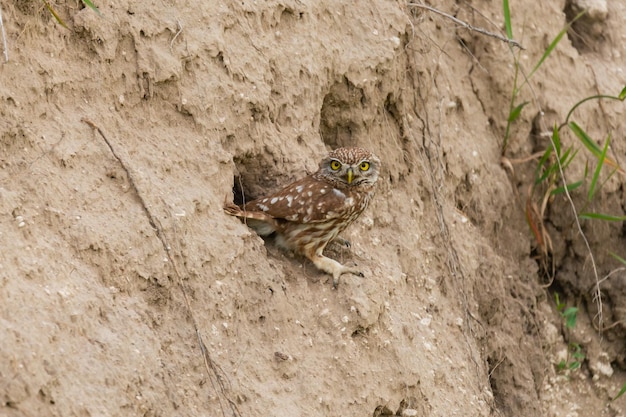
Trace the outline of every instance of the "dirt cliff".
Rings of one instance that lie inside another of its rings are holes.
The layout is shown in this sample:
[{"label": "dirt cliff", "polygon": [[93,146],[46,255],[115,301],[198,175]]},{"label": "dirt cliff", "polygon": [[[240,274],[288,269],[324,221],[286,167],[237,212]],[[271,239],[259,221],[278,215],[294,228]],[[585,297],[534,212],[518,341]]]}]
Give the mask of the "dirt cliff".
[{"label": "dirt cliff", "polygon": [[[565,35],[517,99],[530,102],[513,125],[503,158],[503,143],[515,77],[515,56],[527,75],[578,9],[568,1],[512,3],[513,37],[525,47],[522,51],[500,40],[459,25],[450,18],[403,2],[274,1],[174,2],[97,2],[101,16],[77,0],[50,3],[66,30],[41,1],[9,0],[1,4],[9,58],[0,68],[0,416],[361,416],[393,414],[408,416],[623,416],[623,399],[608,403],[626,380],[624,353],[624,273],[609,252],[624,256],[626,236],[621,222],[583,223],[600,277],[618,271],[602,283],[604,331],[599,334],[592,267],[569,205],[562,197],[551,199],[544,221],[553,245],[544,257],[525,216],[527,192],[539,160],[526,158],[549,147],[549,127],[563,121],[574,103],[593,94],[617,94],[626,84],[626,4],[604,2]],[[379,156],[384,167],[373,204],[346,232],[352,248],[328,248],[335,259],[360,265],[366,277],[345,275],[337,291],[309,262],[278,249],[221,209],[238,192],[254,198],[312,172],[328,149],[349,145],[367,147]],[[610,132],[613,158],[623,162],[626,152],[624,102],[594,102],[580,107],[574,115],[600,145]],[[474,26],[500,35],[504,28],[501,3],[481,0],[467,3],[443,2],[432,5]],[[623,178],[618,173],[607,180],[592,208],[623,216],[626,200]],[[578,345],[586,353],[580,369],[565,372],[554,366]],[[579,310],[576,328],[566,329],[553,295]],[[582,149],[572,166],[573,178],[595,163]],[[581,147],[572,135],[562,138],[568,146]],[[587,196],[573,194],[579,208]]]}]

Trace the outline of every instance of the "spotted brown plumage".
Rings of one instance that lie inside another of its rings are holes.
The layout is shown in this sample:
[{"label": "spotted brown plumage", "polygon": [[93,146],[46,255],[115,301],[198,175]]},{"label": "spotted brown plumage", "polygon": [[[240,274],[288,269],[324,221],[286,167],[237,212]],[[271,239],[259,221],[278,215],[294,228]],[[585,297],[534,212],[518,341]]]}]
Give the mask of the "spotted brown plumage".
[{"label": "spotted brown plumage", "polygon": [[372,153],[361,147],[337,148],[328,154],[320,163],[318,171],[292,183],[277,192],[249,202],[241,207],[229,203],[224,207],[225,213],[247,219],[247,224],[263,237],[276,232],[277,244],[306,256],[317,268],[333,276],[333,286],[337,286],[340,276],[345,273],[362,274],[358,269],[345,266],[323,255],[326,245],[333,240],[365,210],[372,198],[380,167],[380,160]]}]

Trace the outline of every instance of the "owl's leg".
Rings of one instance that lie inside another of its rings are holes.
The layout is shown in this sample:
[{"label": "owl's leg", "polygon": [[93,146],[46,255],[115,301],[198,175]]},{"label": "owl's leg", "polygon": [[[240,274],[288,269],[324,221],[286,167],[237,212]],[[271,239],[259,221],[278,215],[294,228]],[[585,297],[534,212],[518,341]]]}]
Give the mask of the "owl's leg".
[{"label": "owl's leg", "polygon": [[337,288],[340,276],[347,273],[351,273],[363,277],[365,276],[360,270],[355,267],[351,267],[345,266],[334,260],[325,256],[320,251],[312,254],[305,254],[317,268],[333,276],[333,288]]}]

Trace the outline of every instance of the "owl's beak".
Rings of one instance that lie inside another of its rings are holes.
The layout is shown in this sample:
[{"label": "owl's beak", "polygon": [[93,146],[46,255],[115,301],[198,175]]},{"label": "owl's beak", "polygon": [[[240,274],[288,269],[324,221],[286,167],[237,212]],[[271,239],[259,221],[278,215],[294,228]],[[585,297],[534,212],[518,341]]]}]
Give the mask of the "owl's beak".
[{"label": "owl's beak", "polygon": [[352,168],[349,168],[347,172],[347,181],[350,185],[354,178],[354,173]]}]

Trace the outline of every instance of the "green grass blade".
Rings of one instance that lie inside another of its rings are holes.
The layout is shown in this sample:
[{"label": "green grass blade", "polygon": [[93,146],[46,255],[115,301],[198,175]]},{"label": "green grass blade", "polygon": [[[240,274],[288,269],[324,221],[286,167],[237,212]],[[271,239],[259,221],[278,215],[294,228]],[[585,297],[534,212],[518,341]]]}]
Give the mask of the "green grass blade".
[{"label": "green grass blade", "polygon": [[581,363],[579,361],[575,361],[571,363],[570,364],[568,367],[569,370],[575,370],[581,367]]},{"label": "green grass blade", "polygon": [[554,163],[544,168],[545,169],[543,173],[537,178],[536,183],[537,184],[538,184],[544,181],[549,178],[554,174],[556,173],[558,169],[558,165]]},{"label": "green grass blade", "polygon": [[[574,152],[572,152],[573,148],[571,147],[567,149],[567,150],[561,158],[560,160],[561,166],[561,167],[564,171],[574,159],[578,152],[578,149],[574,150]],[[557,168],[558,170],[558,165]]]},{"label": "green grass blade", "polygon": [[509,4],[508,0],[503,0],[504,19],[505,23],[505,28],[508,39],[513,39],[510,12]]},{"label": "green grass blade", "polygon": [[596,190],[596,186],[600,175],[601,170],[603,166],[610,141],[610,134],[607,139],[597,164],[596,169],[592,178],[588,193],[588,201],[592,201],[594,195]]},{"label": "green grass blade", "polygon": [[579,139],[586,148],[598,159],[602,153],[602,152],[598,146],[587,134],[583,129],[574,122],[569,122],[568,126],[572,131]]},{"label": "green grass blade", "polygon": [[44,0],[43,1],[45,5],[49,11],[57,21],[60,25],[67,29],[69,29],[67,25],[65,23],[60,17],[49,3],[48,1]]},{"label": "green grass blade", "polygon": [[626,259],[623,258],[616,254],[612,252],[610,252],[610,255],[617,260],[623,264],[626,265]]},{"label": "green grass blade", "polygon": [[508,119],[509,122],[513,122],[519,117],[524,106],[528,104],[528,101],[522,103],[517,106],[511,111],[509,116]]},{"label": "green grass blade", "polygon": [[563,36],[567,33],[568,27],[564,27],[561,31],[548,47],[541,58],[529,74],[527,78],[530,79],[532,76],[538,69],[547,58],[556,46]]},{"label": "green grass blade", "polygon": [[[535,180],[535,184],[539,184],[551,176],[559,171],[559,166],[556,162],[546,167],[543,173],[539,176],[539,170],[543,167],[549,156],[551,154],[552,148],[548,148],[544,154],[539,162],[536,174],[537,179]],[[559,161],[562,169],[565,170],[573,160],[576,155],[578,151],[577,149],[572,153],[573,148],[569,147],[564,154],[560,156]]]},{"label": "green grass blade", "polygon": [[101,16],[101,14],[98,8],[89,0],[82,0],[84,4],[90,8],[99,15]]},{"label": "green grass blade", "polygon": [[550,147],[548,147],[545,151],[540,160],[539,161],[538,166],[542,166],[547,162],[549,158],[552,153],[552,148]]},{"label": "green grass blade", "polygon": [[537,166],[535,174],[535,184],[539,184],[547,178],[551,171],[550,167],[546,169],[541,174],[541,171],[545,164],[548,160],[552,152],[552,148],[548,147],[544,153]]},{"label": "green grass blade", "polygon": [[[556,168],[554,164],[546,168],[541,175],[541,171],[544,167],[546,163],[549,159],[552,153],[553,149],[552,147],[547,147],[544,153],[538,163],[535,174],[535,184],[538,184],[544,181]],[[552,136],[552,142],[556,151],[557,156],[559,156],[561,151],[561,145],[560,141],[559,132],[555,127]]]},{"label": "green grass blade", "polygon": [[582,219],[589,220],[599,220],[617,222],[621,222],[626,221],[626,216],[614,216],[600,213],[596,213],[584,212],[586,213],[582,213],[578,216]]},{"label": "green grass blade", "polygon": [[569,193],[570,192],[578,188],[583,184],[583,180],[581,180],[570,184],[567,184],[567,187],[560,186],[549,193],[552,195],[555,195],[564,193],[566,187]]},{"label": "green grass blade", "polygon": [[578,346],[576,350],[572,355],[574,358],[580,362],[580,361],[584,360],[585,356],[582,352],[580,347]]},{"label": "green grass blade", "polygon": [[620,391],[611,401],[614,401],[620,397],[625,393],[626,393],[626,382],[622,387]]},{"label": "green grass blade", "polygon": [[577,152],[573,152],[575,153],[570,157],[573,148],[569,147],[565,152],[559,159],[561,166],[565,169]]},{"label": "green grass blade", "polygon": [[552,140],[556,149],[557,156],[560,155],[561,151],[561,145],[559,131],[555,124],[553,129]]},{"label": "green grass blade", "polygon": [[567,32],[573,23],[581,17],[587,11],[582,11],[570,22],[561,30],[550,44],[546,50],[541,58],[532,70],[527,77],[529,80],[536,71],[548,57],[563,37]]},{"label": "green grass blade", "polygon": [[562,312],[562,316],[566,319],[566,327],[571,329],[575,327],[576,324],[578,308],[576,307],[570,307],[566,309],[566,310]]},{"label": "green grass blade", "polygon": [[556,292],[555,291],[554,295],[557,311],[561,312],[564,308],[565,307],[565,303],[561,303],[560,300],[559,294]]},{"label": "green grass blade", "polygon": [[551,176],[556,170],[556,165],[550,165],[544,172],[535,182],[535,186],[541,183]]},{"label": "green grass blade", "polygon": [[626,98],[626,86],[625,86],[618,96],[619,100],[624,101]]},{"label": "green grass blade", "polygon": [[[583,129],[574,122],[569,122],[568,126],[572,131],[579,139],[583,144],[596,158],[600,158],[602,151],[598,146],[586,133]],[[605,164],[615,168],[621,175],[626,175],[626,172],[612,159],[608,157],[605,157]]]}]

